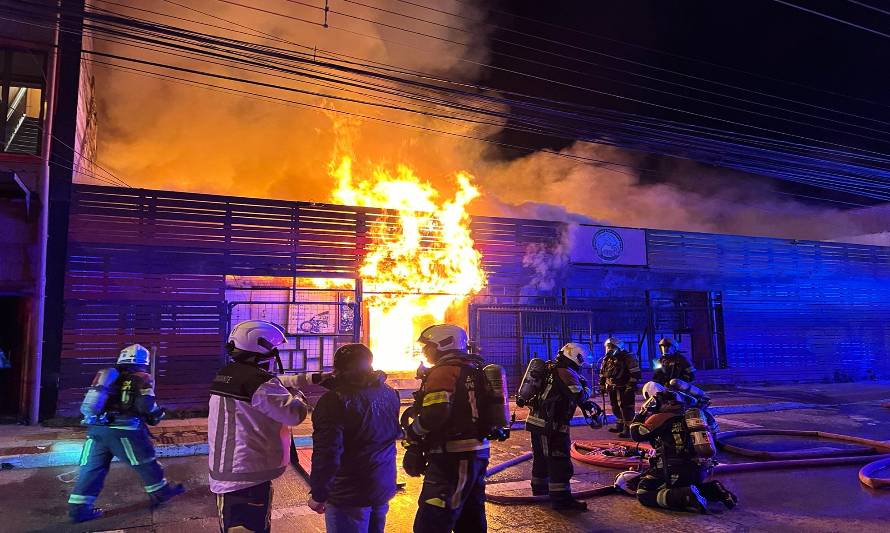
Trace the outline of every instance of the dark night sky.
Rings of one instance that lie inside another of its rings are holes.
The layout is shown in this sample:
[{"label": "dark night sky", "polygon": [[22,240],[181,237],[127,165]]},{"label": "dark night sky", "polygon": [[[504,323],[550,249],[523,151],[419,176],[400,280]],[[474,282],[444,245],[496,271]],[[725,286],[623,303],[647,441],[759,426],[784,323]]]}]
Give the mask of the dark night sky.
[{"label": "dark night sky", "polygon": [[[729,2],[697,0],[661,0],[581,1],[499,0],[489,18],[490,23],[659,67],[884,121],[887,126],[865,121],[867,126],[890,131],[890,101],[888,61],[890,38],[882,37],[768,0],[752,0]],[[860,134],[879,138],[875,140],[774,119],[780,112],[614,71],[612,67],[736,96],[860,124],[863,120],[833,114],[719,86],[535,40],[508,31],[498,31],[492,36],[493,64],[554,79],[759,126],[890,154],[890,133],[856,130]],[[499,86],[521,87],[523,92],[646,115],[728,129],[734,126],[572,89],[501,72],[489,81]],[[890,34],[890,16],[841,0],[793,0],[797,4]],[[762,117],[629,86],[620,82],[631,82],[690,96],[750,108],[770,116]],[[778,185],[788,191],[867,203],[866,199],[784,183]],[[785,83],[598,38],[604,37],[748,71]],[[593,65],[523,49],[497,39],[527,44],[599,64]],[[588,74],[575,73],[507,58],[500,54],[521,55]],[[510,13],[592,34],[577,33],[514,17]],[[515,133],[504,132],[500,140],[529,143]],[[871,5],[890,11],[890,3],[868,0]],[[820,122],[829,127],[850,130],[849,126]],[[562,148],[566,144],[554,139],[549,147]],[[813,123],[817,120],[794,115],[798,121]],[[650,163],[657,166],[659,158],[651,158]]]}]

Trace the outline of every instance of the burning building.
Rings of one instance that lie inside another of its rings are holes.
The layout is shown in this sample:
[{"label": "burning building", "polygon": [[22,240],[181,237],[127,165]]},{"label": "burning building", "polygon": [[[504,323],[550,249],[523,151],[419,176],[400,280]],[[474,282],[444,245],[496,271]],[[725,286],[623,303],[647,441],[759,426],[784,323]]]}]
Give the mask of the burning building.
[{"label": "burning building", "polygon": [[[890,249],[874,246],[572,224],[550,221],[468,216],[462,209],[475,193],[467,176],[455,198],[435,201],[425,213],[371,200],[362,179],[351,178],[349,206],[83,185],[74,188],[65,283],[65,325],[57,375],[43,377],[60,385],[56,413],[72,414],[96,369],[111,362],[121,346],[137,341],[157,351],[157,393],[171,407],[201,409],[206,405],[208,380],[224,362],[223,343],[231,324],[245,318],[265,318],[285,325],[290,339],[283,356],[290,371],[329,369],[336,346],[359,339],[371,342],[381,367],[400,371],[417,366],[411,347],[419,327],[447,319],[468,325],[473,343],[485,358],[505,366],[514,384],[529,357],[550,356],[566,341],[585,342],[596,354],[605,336],[620,336],[648,369],[661,336],[676,337],[700,370],[703,381],[851,380],[890,376],[890,342],[885,327],[890,315]],[[416,210],[419,189],[406,192]]]}]

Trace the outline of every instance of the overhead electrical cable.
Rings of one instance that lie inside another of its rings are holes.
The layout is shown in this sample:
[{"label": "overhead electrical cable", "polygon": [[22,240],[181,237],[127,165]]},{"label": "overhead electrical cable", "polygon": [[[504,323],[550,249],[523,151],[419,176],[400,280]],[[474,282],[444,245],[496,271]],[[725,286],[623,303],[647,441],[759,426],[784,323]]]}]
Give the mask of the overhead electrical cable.
[{"label": "overhead electrical cable", "polygon": [[[429,91],[441,93],[440,97],[468,99],[481,99],[490,105],[498,102],[510,106],[518,106],[525,121],[537,121],[544,125],[553,120],[580,120],[582,115],[561,112],[553,116],[554,109],[548,109],[538,104],[532,105],[527,101],[519,102],[495,98],[466,91],[458,91],[451,87],[445,87],[382,75],[378,72],[370,72],[357,68],[310,60],[305,57],[285,54],[232,39],[223,39],[205,34],[196,34],[163,25],[152,24],[131,19],[111,18],[95,16],[94,24],[107,24],[128,27],[133,31],[158,35],[175,41],[169,45],[174,49],[183,48],[182,41],[194,40],[197,45],[218,48],[230,48],[232,53],[247,53],[267,55],[276,61],[295,61],[299,63],[312,65],[316,68],[327,68],[354,76],[369,76],[379,82],[407,84],[414,91]],[[776,169],[769,170],[772,158],[781,157],[793,165],[790,171],[784,170],[777,172],[788,179],[853,191],[860,191],[872,194],[885,194],[887,174],[886,170],[864,167],[859,164],[845,163],[841,160],[830,161],[797,155],[793,157],[776,152],[733,144],[715,144],[712,139],[710,147],[701,139],[688,138],[684,143],[693,142],[696,150],[706,150],[694,158],[717,156],[717,146],[740,150],[737,157],[729,153],[729,168],[757,168],[759,173],[776,173]],[[810,147],[799,147],[794,150],[810,150],[814,155],[823,152],[825,156],[849,158],[876,158],[863,151],[843,153],[833,149]],[[632,147],[639,149],[652,149],[656,152],[670,150],[670,144],[662,140],[662,148],[647,143],[653,142],[637,137],[624,142],[612,143],[617,146]],[[156,39],[137,34],[130,36],[136,40]],[[577,125],[571,130],[564,130],[562,125],[553,131],[576,131]],[[756,142],[776,143],[775,138]],[[456,117],[443,115],[443,119],[453,119]],[[653,125],[661,122],[649,120]],[[538,113],[536,118],[528,113]],[[675,143],[674,151],[680,146]],[[601,113],[606,111],[598,110],[593,112]],[[831,165],[837,168],[831,172]],[[120,29],[111,31],[119,33]]]}]

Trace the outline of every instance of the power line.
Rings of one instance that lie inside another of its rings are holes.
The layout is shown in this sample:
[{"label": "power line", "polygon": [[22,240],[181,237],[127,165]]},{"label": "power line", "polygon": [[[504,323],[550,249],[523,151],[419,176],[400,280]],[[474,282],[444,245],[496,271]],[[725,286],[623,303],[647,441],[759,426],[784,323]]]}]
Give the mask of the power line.
[{"label": "power line", "polygon": [[[863,98],[828,90],[810,85],[773,77],[727,65],[646,46],[624,40],[608,37],[574,28],[524,16],[514,13],[488,7],[487,11],[532,23],[536,26],[546,26],[560,31],[567,32],[623,45],[667,56],[743,74],[757,78],[825,94],[841,97],[850,100],[883,107],[890,107],[889,105],[884,104]],[[470,17],[441,10],[406,0],[396,0],[396,1],[479,23]],[[455,2],[466,5],[477,6],[473,1],[461,0],[454,0]],[[525,33],[502,26],[493,26],[504,31],[519,33]]]},{"label": "power line", "polygon": [[[822,171],[818,171],[815,169],[809,169],[808,179],[811,181],[818,181],[824,185],[826,184],[830,185],[833,183],[836,189],[842,181],[836,177],[832,177]],[[861,191],[863,186],[855,185],[856,182],[851,180],[853,176],[847,176],[844,181],[848,182],[846,186],[847,190],[852,190]],[[800,181],[803,175],[795,173],[783,172],[778,173],[791,181]],[[177,34],[176,32],[171,33],[171,32],[160,27],[155,26],[151,26],[155,31],[160,30],[165,34],[169,34],[174,37],[180,35],[176,38],[183,38],[188,35],[181,33]],[[216,43],[216,45],[221,45],[226,44],[219,41],[215,41],[205,34],[200,34],[204,36],[201,38],[199,34],[191,38],[200,37],[201,41],[211,44]],[[841,163],[834,163],[837,164],[841,164],[841,169],[849,167],[853,171],[859,172],[862,171],[874,172],[877,170],[873,169],[869,170],[862,167],[856,167]],[[748,169],[757,167],[753,167],[748,163],[732,163],[736,166],[730,166],[730,168],[743,168]],[[237,48],[243,48],[245,43],[238,41],[226,40],[228,44]],[[324,64],[315,62],[306,61],[304,58],[299,61],[309,63],[322,65],[326,67],[335,67],[335,65]],[[870,185],[866,182],[861,182],[866,186],[877,187],[882,190],[886,186],[874,183]],[[136,22],[130,22],[113,20],[110,22],[119,23],[123,23],[127,25],[130,25]],[[272,54],[274,56],[292,60],[297,59],[292,57]],[[797,159],[801,162],[806,162],[809,158],[802,158],[798,157]],[[464,97],[479,97],[475,95],[464,93]],[[825,180],[829,178],[833,179],[832,183],[826,183]],[[432,89],[441,90],[441,87],[427,87],[432,90]],[[761,152],[754,152],[757,154],[767,155],[767,152]],[[258,53],[268,51],[252,49]],[[359,72],[354,69],[348,69],[345,71],[354,72],[352,71]],[[846,172],[842,172],[839,174],[843,177]],[[395,79],[394,81],[405,81]],[[856,178],[861,181],[863,178]],[[745,149],[750,151],[750,147]],[[816,149],[811,147],[811,151]],[[805,170],[805,166],[800,168]],[[674,154],[665,154],[669,156]],[[764,170],[760,167],[760,171]],[[175,47],[175,45],[170,45]]]},{"label": "power line", "polygon": [[855,0],[847,0],[849,2],[860,6],[886,15],[890,15],[890,11],[878,8],[868,4]]},{"label": "power line", "polygon": [[[508,32],[554,44],[647,68],[736,90],[758,95],[812,108],[885,124],[886,122],[867,117],[765,92],[689,74],[682,72],[624,58],[611,54],[534,34],[496,25],[478,22],[469,17],[432,8],[416,3],[404,0],[396,0],[400,2],[429,9],[483,25],[494,29]],[[801,114],[800,112],[786,109],[756,101],[735,97],[696,87],[637,73],[627,70],[600,64],[531,47],[503,39],[494,38],[494,41],[521,47],[579,62],[639,77],[729,98]],[[714,63],[665,52],[656,49],[634,45],[625,41],[610,39],[584,32],[577,32],[590,36],[642,48],[652,52],[661,53],[672,56],[738,71],[739,70]],[[400,14],[398,15],[420,21],[431,22],[421,18]],[[853,99],[876,105],[884,105],[873,102],[851,97]],[[450,26],[445,26],[451,29],[471,33],[470,31]],[[563,29],[571,29],[566,27],[543,23]],[[351,0],[343,0],[356,4],[368,6]],[[844,96],[828,91],[824,92],[837,96]],[[756,76],[756,74],[745,71],[740,72]],[[392,11],[380,9],[391,14]],[[518,18],[530,20],[517,15]],[[773,79],[767,77],[759,76],[765,79]]]},{"label": "power line", "polygon": [[[660,104],[642,99],[630,97],[607,91],[599,90],[528,73],[469,60],[464,60],[477,65],[563,86],[610,97],[616,99],[638,103],[665,110],[730,124],[737,126],[780,134],[811,141],[824,142],[810,137],[793,134],[786,131],[752,125],[668,105]],[[451,39],[447,39],[424,33],[334,10],[330,13],[340,14],[347,17],[422,36],[427,37],[462,46],[469,45]],[[359,33],[330,24],[329,28],[345,31],[368,38],[409,47],[416,49],[416,46],[406,44],[391,40]],[[625,59],[597,52],[593,52],[624,61],[700,80],[709,81],[702,78]],[[248,9],[261,11],[265,13],[287,17],[289,16],[227,0],[216,0]],[[842,132],[848,135],[880,141],[884,143],[890,142],[886,139],[879,138],[852,133],[823,126],[816,126],[823,129]],[[813,125],[773,115],[766,115],[751,111],[746,111],[755,114],[789,122],[806,125],[813,127]],[[289,2],[317,9],[323,8],[295,0],[285,0]],[[857,148],[845,144],[828,142],[827,144],[853,149]],[[499,54],[508,57],[522,60],[523,58],[506,54]],[[563,70],[572,70],[543,63],[542,64]],[[717,82],[712,83],[734,87],[730,85]],[[722,105],[708,102],[715,105]]]},{"label": "power line", "polygon": [[773,0],[773,1],[801,11],[816,15],[839,23],[875,34],[883,37],[890,38],[890,34],[884,33],[846,20],[815,10],[808,8],[783,0]]}]

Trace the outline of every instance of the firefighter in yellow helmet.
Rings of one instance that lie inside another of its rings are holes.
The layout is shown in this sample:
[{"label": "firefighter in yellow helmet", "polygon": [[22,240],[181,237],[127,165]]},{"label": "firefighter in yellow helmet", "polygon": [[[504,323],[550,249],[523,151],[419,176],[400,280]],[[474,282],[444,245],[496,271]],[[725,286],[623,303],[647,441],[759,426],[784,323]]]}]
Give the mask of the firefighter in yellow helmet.
[{"label": "firefighter in yellow helmet", "polygon": [[672,379],[678,379],[688,383],[692,383],[695,377],[695,367],[680,350],[679,342],[674,339],[665,337],[659,340],[658,345],[661,355],[657,361],[656,368],[653,375],[653,381],[667,387]]}]

